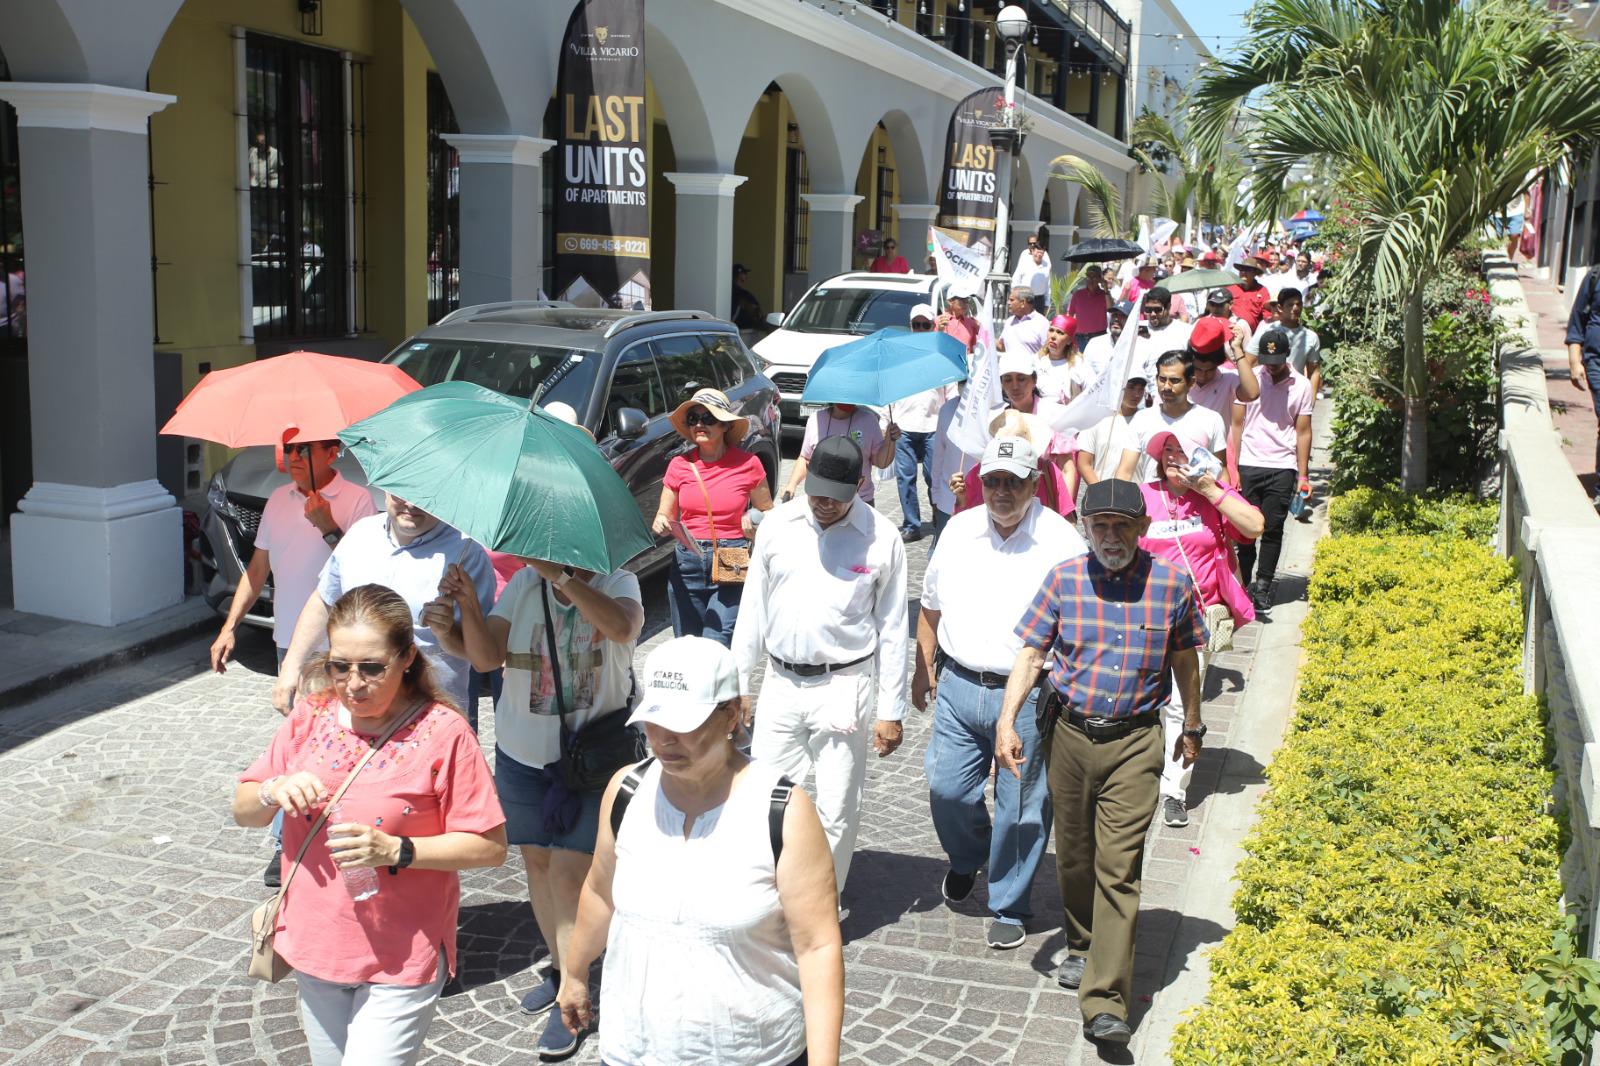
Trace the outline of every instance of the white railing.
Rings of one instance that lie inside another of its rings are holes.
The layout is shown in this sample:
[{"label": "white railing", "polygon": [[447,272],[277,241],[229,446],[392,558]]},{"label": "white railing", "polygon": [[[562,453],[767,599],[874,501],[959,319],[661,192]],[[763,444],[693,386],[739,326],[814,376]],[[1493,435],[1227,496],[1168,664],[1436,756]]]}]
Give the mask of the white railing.
[{"label": "white railing", "polygon": [[1512,330],[1512,338],[1500,352],[1502,425],[1500,437],[1501,498],[1500,551],[1518,565],[1526,625],[1523,658],[1525,691],[1542,697],[1548,705],[1558,774],[1556,803],[1571,825],[1572,839],[1562,869],[1566,905],[1589,930],[1588,954],[1597,955],[1596,931],[1600,926],[1600,753],[1600,533],[1600,519],[1568,463],[1551,417],[1543,363],[1534,335],[1533,320],[1514,272],[1502,257],[1489,256],[1488,273],[1497,316]]}]

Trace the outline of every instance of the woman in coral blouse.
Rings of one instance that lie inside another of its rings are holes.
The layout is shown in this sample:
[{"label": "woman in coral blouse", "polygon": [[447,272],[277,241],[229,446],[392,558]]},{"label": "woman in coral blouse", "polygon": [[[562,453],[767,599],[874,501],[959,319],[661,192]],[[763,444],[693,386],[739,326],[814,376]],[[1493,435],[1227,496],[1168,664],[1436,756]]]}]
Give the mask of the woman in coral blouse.
[{"label": "woman in coral blouse", "polygon": [[[442,989],[455,968],[460,869],[500,866],[507,852],[504,819],[486,761],[467,721],[432,678],[430,665],[414,645],[412,611],[398,594],[379,585],[363,585],[344,594],[329,611],[327,656],[307,666],[326,686],[301,699],[277,729],[267,750],[240,775],[233,803],[234,821],[243,826],[266,826],[280,809],[286,814],[283,830],[285,895],[273,947],[296,971],[303,1023],[313,1066],[337,1066],[345,1062],[415,1063]],[[315,831],[298,870],[290,871],[317,819],[355,765],[396,722],[405,722],[359,772],[340,800],[337,814]],[[376,894],[357,880],[376,870]]]}]

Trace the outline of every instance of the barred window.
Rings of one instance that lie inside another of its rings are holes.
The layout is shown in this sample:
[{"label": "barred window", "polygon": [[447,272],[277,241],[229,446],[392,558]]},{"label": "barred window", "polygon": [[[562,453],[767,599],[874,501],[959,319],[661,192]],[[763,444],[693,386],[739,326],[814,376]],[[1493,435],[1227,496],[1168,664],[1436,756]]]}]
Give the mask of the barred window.
[{"label": "barred window", "polygon": [[803,148],[792,146],[787,149],[784,218],[784,269],[786,273],[804,273],[809,271],[808,237],[809,228],[808,207],[801,195],[810,191],[806,154]]},{"label": "barred window", "polygon": [[427,203],[428,237],[427,276],[428,322],[433,323],[460,306],[460,203],[459,190],[460,168],[457,150],[444,139],[444,135],[460,131],[440,74],[429,71],[427,82]]}]

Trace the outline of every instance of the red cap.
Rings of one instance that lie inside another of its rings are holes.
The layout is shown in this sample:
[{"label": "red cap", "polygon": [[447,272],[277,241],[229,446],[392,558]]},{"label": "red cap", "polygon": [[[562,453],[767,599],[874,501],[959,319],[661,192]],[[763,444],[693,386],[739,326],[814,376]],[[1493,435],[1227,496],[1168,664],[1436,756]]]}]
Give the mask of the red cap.
[{"label": "red cap", "polygon": [[1206,251],[1200,257],[1199,261],[1202,263],[1211,263],[1220,264],[1222,260],[1219,254],[1214,251]]},{"label": "red cap", "polygon": [[1197,353],[1208,354],[1221,350],[1227,341],[1228,323],[1221,318],[1214,315],[1207,315],[1196,321],[1191,333],[1189,343],[1190,348]]}]

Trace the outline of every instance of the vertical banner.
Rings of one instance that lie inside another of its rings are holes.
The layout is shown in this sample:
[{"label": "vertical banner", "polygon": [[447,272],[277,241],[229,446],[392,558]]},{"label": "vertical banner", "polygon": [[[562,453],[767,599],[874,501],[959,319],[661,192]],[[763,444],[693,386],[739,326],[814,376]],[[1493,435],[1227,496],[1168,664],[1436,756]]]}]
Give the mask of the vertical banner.
[{"label": "vertical banner", "polygon": [[557,89],[559,170],[555,190],[554,219],[555,235],[554,290],[556,297],[586,307],[651,308],[648,131],[645,100],[644,0],[580,0],[569,21],[561,49]]},{"label": "vertical banner", "polygon": [[998,124],[998,111],[1004,89],[995,87],[975,91],[958,103],[950,120],[945,148],[943,179],[940,192],[938,227],[963,233],[968,247],[980,253],[986,264],[993,257],[998,186],[996,171],[996,150],[989,140],[988,130]]}]

